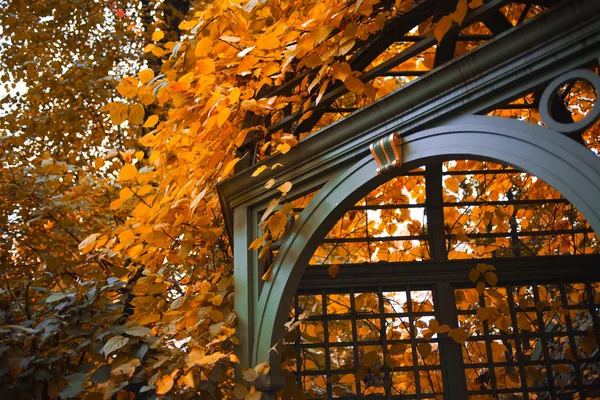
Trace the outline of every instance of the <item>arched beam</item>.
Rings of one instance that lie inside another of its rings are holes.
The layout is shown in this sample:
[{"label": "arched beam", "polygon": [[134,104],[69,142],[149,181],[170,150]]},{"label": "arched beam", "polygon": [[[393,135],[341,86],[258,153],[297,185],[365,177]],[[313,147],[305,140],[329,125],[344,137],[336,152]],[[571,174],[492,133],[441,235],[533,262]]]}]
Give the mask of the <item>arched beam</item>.
[{"label": "arched beam", "polygon": [[[404,163],[400,174],[428,162],[453,159],[486,159],[508,164],[535,175],[558,190],[584,215],[594,231],[600,232],[600,159],[589,150],[563,135],[543,127],[515,120],[482,116],[469,116],[457,119],[446,125],[406,136],[402,146]],[[252,360],[254,364],[268,360],[271,347],[280,339],[296,289],[314,251],[329,230],[348,208],[371,190],[388,180],[391,176],[377,176],[377,165],[370,155],[349,168],[335,180],[326,184],[309,204],[294,224],[278,253],[273,269],[272,280],[266,283],[261,294],[256,315]]]}]

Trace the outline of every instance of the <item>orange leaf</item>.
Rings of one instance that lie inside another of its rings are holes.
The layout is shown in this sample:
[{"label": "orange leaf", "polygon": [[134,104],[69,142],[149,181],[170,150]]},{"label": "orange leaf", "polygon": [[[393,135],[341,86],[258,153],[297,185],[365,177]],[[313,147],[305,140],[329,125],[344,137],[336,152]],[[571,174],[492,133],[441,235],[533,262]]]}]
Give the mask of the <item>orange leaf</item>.
[{"label": "orange leaf", "polygon": [[144,69],[138,73],[138,77],[141,83],[146,83],[153,79],[154,78],[154,74],[153,70],[149,69]]},{"label": "orange leaf", "polygon": [[263,35],[256,43],[257,48],[263,50],[272,50],[280,47],[280,41],[278,35],[272,33],[267,35]]},{"label": "orange leaf", "polygon": [[350,75],[351,76],[347,76],[344,82],[345,87],[350,91],[351,91],[357,94],[361,94],[364,90],[364,83],[359,79],[355,77]]},{"label": "orange leaf", "polygon": [[153,115],[149,117],[144,124],[143,127],[151,127],[155,126],[158,122],[159,119],[157,115]]},{"label": "orange leaf", "polygon": [[152,33],[151,38],[154,41],[159,41],[164,38],[164,32],[159,29]]},{"label": "orange leaf", "polygon": [[279,186],[279,190],[281,191],[283,195],[285,195],[290,191],[292,187],[292,183],[288,181],[283,184]]},{"label": "orange leaf", "polygon": [[173,378],[169,375],[164,375],[155,383],[156,389],[156,393],[160,395],[165,394],[169,392],[173,386],[174,382]]},{"label": "orange leaf", "polygon": [[130,77],[126,77],[121,79],[117,87],[117,91],[124,97],[128,98],[132,98],[136,96],[138,92],[138,88],[139,82],[136,78]]},{"label": "orange leaf", "polygon": [[126,163],[121,169],[119,175],[119,180],[121,181],[134,179],[138,172],[136,168],[136,167],[129,163]]},{"label": "orange leaf", "polygon": [[434,34],[437,41],[440,42],[448,31],[449,31],[451,27],[453,22],[453,18],[452,15],[447,15],[443,17],[440,20],[437,24],[434,30]]},{"label": "orange leaf", "polygon": [[140,104],[138,103],[134,103],[129,106],[129,118],[128,116],[129,122],[133,125],[137,125],[142,124],[145,113],[144,107]]},{"label": "orange leaf", "polygon": [[335,278],[339,273],[339,269],[340,271],[339,265],[335,264],[333,264],[328,267],[328,274],[331,278]]}]

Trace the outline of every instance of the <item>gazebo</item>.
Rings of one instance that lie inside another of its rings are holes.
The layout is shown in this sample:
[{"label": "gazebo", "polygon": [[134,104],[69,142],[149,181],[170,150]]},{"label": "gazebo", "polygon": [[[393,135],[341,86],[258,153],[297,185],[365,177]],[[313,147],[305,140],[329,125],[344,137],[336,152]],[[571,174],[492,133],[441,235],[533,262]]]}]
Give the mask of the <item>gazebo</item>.
[{"label": "gazebo", "polygon": [[[438,0],[423,0],[382,32],[353,63],[353,69],[363,68],[365,80],[385,77],[404,80],[399,89],[359,110],[336,103],[345,93],[343,86],[330,88],[311,116],[299,123],[297,133],[310,132],[325,113],[343,113],[344,117],[303,139],[288,154],[278,154],[240,170],[218,187],[228,230],[233,240],[238,351],[242,365],[271,361],[271,373],[261,386],[265,392],[281,390],[287,379],[294,379],[308,398],[554,398],[600,398],[600,314],[600,244],[594,232],[600,232],[600,160],[591,138],[598,137],[599,105],[575,118],[578,102],[595,100],[579,91],[579,100],[563,101],[578,86],[597,94],[600,89],[600,4],[597,0],[537,1],[491,0],[467,15],[461,28],[454,27],[439,44],[433,35],[417,36],[413,28],[433,15]],[[282,239],[273,244],[271,273],[268,279],[262,280],[268,266],[249,245],[261,235],[259,222],[270,200],[280,195],[276,188],[263,189],[268,179],[294,183],[287,197],[298,212]],[[431,319],[453,327],[469,325],[477,310],[493,306],[495,294],[476,292],[470,272],[491,264],[498,279],[494,292],[505,300],[505,329],[499,329],[489,317],[460,344],[441,332],[428,338],[424,330]],[[371,69],[365,67],[399,41],[414,43]],[[401,65],[426,53],[433,55],[431,69],[404,69]],[[285,324],[308,310],[307,329],[286,335]],[[280,163],[282,167],[251,177],[257,166]],[[267,129],[278,130],[299,120],[295,114]],[[478,24],[490,34],[470,35],[466,28]],[[589,336],[597,342],[582,349],[582,341]],[[383,228],[380,222],[383,215],[394,223]],[[492,191],[497,182],[511,182]],[[290,374],[280,374],[280,363]],[[457,46],[468,46],[464,55]],[[553,303],[544,299],[553,292]]]}]

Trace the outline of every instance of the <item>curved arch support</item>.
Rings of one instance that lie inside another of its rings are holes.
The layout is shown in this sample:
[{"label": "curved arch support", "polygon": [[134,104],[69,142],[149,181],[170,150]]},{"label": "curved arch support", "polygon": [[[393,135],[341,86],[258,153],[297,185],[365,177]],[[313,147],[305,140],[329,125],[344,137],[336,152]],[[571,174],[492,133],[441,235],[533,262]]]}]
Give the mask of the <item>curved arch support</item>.
[{"label": "curved arch support", "polygon": [[[479,116],[470,116],[454,120],[449,124],[406,136],[402,145],[404,164],[400,173],[433,161],[463,158],[493,160],[513,166],[537,176],[561,192],[584,215],[594,231],[600,232],[600,159],[589,150],[563,135],[549,129],[523,122],[495,117]],[[371,190],[388,180],[390,176],[378,176],[376,163],[372,157],[368,156],[358,162],[334,180],[325,185],[310,203],[292,227],[276,258],[271,281],[265,283],[258,305],[252,354],[252,360],[254,364],[268,360],[271,347],[280,339],[292,300],[300,280],[314,251],[329,230],[348,208]]]}]

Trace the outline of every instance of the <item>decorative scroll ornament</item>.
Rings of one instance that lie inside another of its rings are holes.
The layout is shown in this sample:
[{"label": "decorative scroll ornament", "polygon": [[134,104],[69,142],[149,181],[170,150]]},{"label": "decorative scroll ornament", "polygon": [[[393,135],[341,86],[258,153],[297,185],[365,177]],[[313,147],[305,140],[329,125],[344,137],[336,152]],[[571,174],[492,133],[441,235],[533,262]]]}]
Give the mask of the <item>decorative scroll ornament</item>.
[{"label": "decorative scroll ornament", "polygon": [[552,105],[556,100],[558,95],[558,91],[565,83],[575,80],[581,80],[586,81],[593,86],[595,92],[600,94],[600,76],[589,70],[583,69],[576,69],[563,74],[554,79],[543,92],[540,103],[539,110],[542,120],[547,127],[556,131],[569,135],[579,134],[594,124],[600,116],[600,107],[597,103],[590,112],[581,121],[570,123],[566,123],[558,122],[552,112]]},{"label": "decorative scroll ornament", "polygon": [[382,174],[402,165],[402,139],[399,133],[392,133],[370,145],[370,150],[379,167],[377,170],[377,174]]}]

